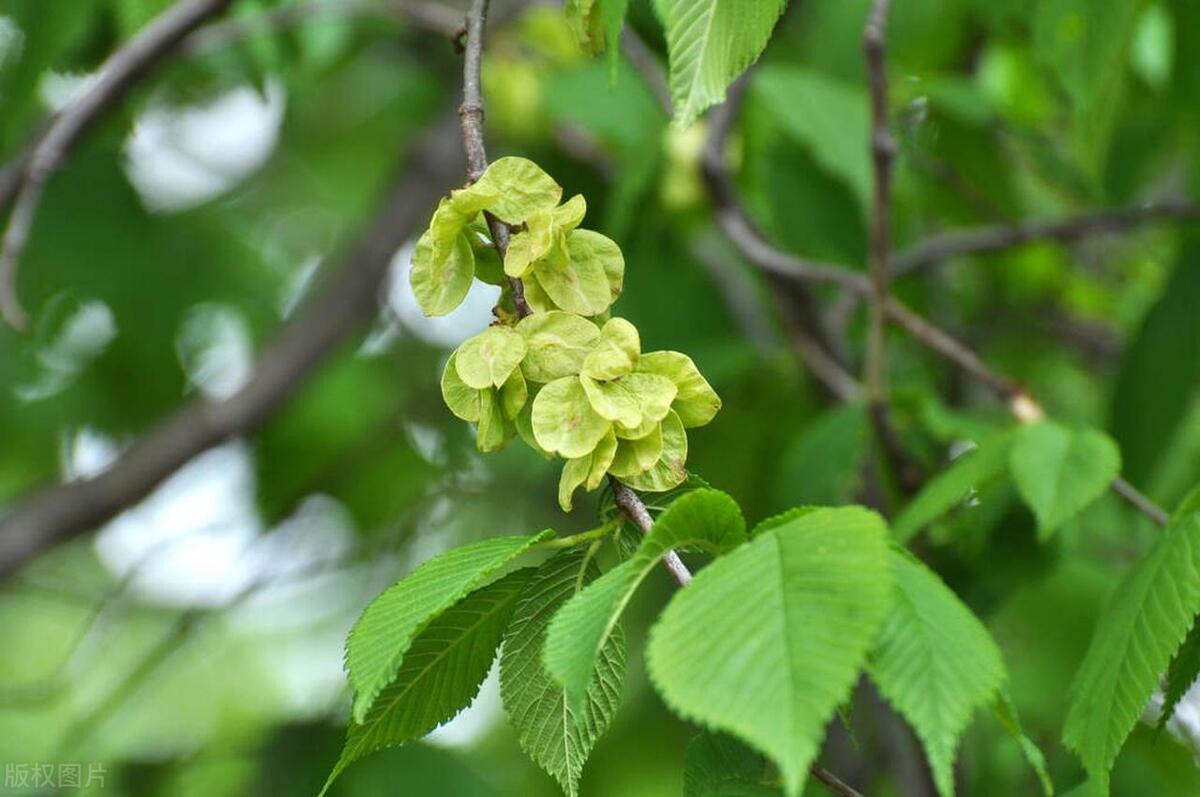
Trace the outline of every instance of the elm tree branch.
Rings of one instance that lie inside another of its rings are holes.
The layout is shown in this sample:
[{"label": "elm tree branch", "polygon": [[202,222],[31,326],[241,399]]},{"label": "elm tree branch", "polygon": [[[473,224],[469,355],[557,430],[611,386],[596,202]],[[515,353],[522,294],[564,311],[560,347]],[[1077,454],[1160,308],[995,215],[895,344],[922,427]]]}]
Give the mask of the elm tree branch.
[{"label": "elm tree branch", "polygon": [[871,129],[869,143],[873,169],[872,202],[868,248],[868,257],[870,281],[868,335],[863,380],[874,416],[882,419],[887,405],[887,373],[885,327],[885,309],[889,295],[891,234],[892,170],[897,144],[889,128],[888,91],[885,58],[886,29],[891,0],[875,0],[870,9],[863,36],[863,49],[869,81]]},{"label": "elm tree branch", "polygon": [[49,487],[20,501],[0,520],[0,581],[38,554],[59,543],[87,533],[149,494],[158,484],[199,453],[256,428],[284,403],[323,362],[377,314],[379,293],[386,280],[393,255],[414,232],[422,228],[441,191],[461,169],[461,157],[454,146],[454,121],[447,118],[416,146],[406,170],[366,231],[342,258],[342,267],[316,296],[287,322],[260,356],[246,384],[232,396],[218,401],[193,400],[150,431],[97,476]]},{"label": "elm tree branch", "polygon": [[[869,278],[840,266],[804,259],[778,249],[764,238],[750,219],[736,192],[724,158],[724,136],[728,136],[736,106],[736,95],[731,92],[731,98],[714,110],[710,119],[710,138],[706,147],[702,167],[709,188],[718,225],[745,258],[766,273],[800,282],[833,285],[861,298],[869,297],[874,287]],[[967,373],[1005,401],[1013,415],[1021,422],[1032,422],[1044,416],[1041,407],[1019,383],[994,370],[968,347],[893,296],[889,296],[884,307],[887,318],[932,352]],[[1111,488],[1135,509],[1160,526],[1166,525],[1168,514],[1119,476]]]},{"label": "elm tree branch", "polygon": [[85,133],[110,110],[121,102],[129,90],[175,49],[186,36],[201,25],[225,11],[232,0],[180,0],[157,17],[105,61],[92,85],[52,121],[44,136],[40,138],[23,169],[0,253],[0,314],[8,324],[17,329],[23,329],[28,321],[16,293],[16,279],[19,263],[34,224],[45,185],[52,173],[59,168]]},{"label": "elm tree branch", "polygon": [[[467,158],[469,182],[477,180],[488,167],[483,132],[484,109],[481,88],[481,73],[484,36],[489,0],[474,0],[466,20],[466,35],[464,57],[463,103],[459,110],[463,143]],[[609,480],[617,505],[644,533],[648,533],[653,523],[652,517],[637,493],[610,475]],[[674,551],[668,551],[663,558],[664,566],[682,587],[689,583],[693,576]],[[508,228],[492,216],[487,219],[502,261],[508,246]],[[523,317],[531,314],[532,310],[524,300],[522,284],[520,278],[510,278],[518,314]]]},{"label": "elm tree branch", "polygon": [[1200,219],[1200,204],[1189,200],[1174,199],[1123,208],[1096,211],[1054,220],[1031,221],[955,230],[931,236],[901,252],[895,257],[894,270],[897,277],[957,257],[1006,251],[1034,242],[1051,241],[1070,243],[1093,236],[1122,234],[1145,225],[1167,221]]}]

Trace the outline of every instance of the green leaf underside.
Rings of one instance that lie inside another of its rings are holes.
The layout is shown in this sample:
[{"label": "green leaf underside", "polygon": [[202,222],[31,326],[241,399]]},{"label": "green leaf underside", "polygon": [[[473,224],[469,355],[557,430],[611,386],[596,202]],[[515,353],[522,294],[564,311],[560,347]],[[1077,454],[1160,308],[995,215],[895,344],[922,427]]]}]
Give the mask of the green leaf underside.
[{"label": "green leaf underside", "polygon": [[334,780],[351,764],[373,752],[420,738],[455,715],[472,701],[487,674],[521,593],[533,574],[534,568],[524,568],[476,590],[432,620],[414,639],[394,680],[381,692],[362,723],[350,723],[344,749],[321,794],[325,793]]},{"label": "green leaf underside", "polygon": [[1003,430],[981,440],[976,449],[960,456],[950,466],[933,478],[899,514],[892,525],[893,535],[898,542],[904,543],[927,525],[960,505],[972,492],[1001,477],[1006,472],[1015,434],[1014,430]]},{"label": "green leaf underside", "polygon": [[932,571],[902,551],[892,550],[889,556],[896,588],[867,670],[883,695],[915,729],[925,749],[939,794],[946,797],[954,793],[953,766],[958,742],[976,710],[990,703],[1007,677],[1000,651],[981,622]]},{"label": "green leaf underside", "polygon": [[597,659],[583,710],[578,713],[569,705],[564,689],[550,677],[543,664],[542,655],[547,626],[559,608],[580,589],[597,577],[599,571],[583,546],[560,553],[542,565],[522,595],[505,638],[500,661],[500,683],[502,700],[523,749],[540,767],[557,780],[568,795],[577,795],[577,784],[590,751],[609,724],[619,707],[624,676],[625,644],[620,626],[609,636]]},{"label": "green leaf underside", "polygon": [[1156,730],[1160,732],[1171,718],[1179,702],[1200,675],[1200,623],[1194,623],[1183,643],[1173,658],[1167,672],[1167,685],[1164,691],[1164,700]]},{"label": "green leaf underside", "polygon": [[393,681],[414,638],[431,621],[522,553],[554,533],[547,531],[534,536],[515,536],[490,539],[452,550],[424,563],[379,596],[367,607],[351,631],[347,641],[346,667],[351,685],[354,689],[353,719],[361,724],[381,691]]},{"label": "green leaf underside", "polygon": [[1021,428],[1011,451],[1010,463],[1014,480],[1022,497],[1037,517],[1040,537],[1046,537],[1104,493],[1120,471],[1120,455],[1116,445],[1105,434],[1089,429],[1072,429],[1047,420]]},{"label": "green leaf underside", "polygon": [[751,3],[740,0],[667,0],[665,21],[669,66],[669,83],[678,123],[684,127],[710,106],[724,99],[726,87],[761,54],[786,4],[785,0],[757,0]]},{"label": "green leaf underside", "polygon": [[1148,554],[1124,577],[1108,601],[1071,688],[1071,699],[1063,731],[1064,743],[1079,754],[1090,775],[1104,779],[1120,749],[1140,716],[1200,609],[1200,513],[1192,512],[1173,520]]},{"label": "green leaf underside", "polygon": [[647,666],[653,684],[673,711],[706,727],[731,733],[767,754],[780,768],[788,795],[798,795],[820,743],[827,720],[849,694],[887,610],[891,588],[886,529],[881,518],[863,508],[817,509],[762,533],[701,571],[689,587],[678,592],[653,627],[647,649]]},{"label": "green leaf underside", "polygon": [[545,647],[545,662],[548,672],[564,687],[572,706],[580,706],[587,692],[595,661],[637,588],[664,554],[672,548],[696,547],[718,556],[745,540],[745,524],[738,505],[726,494],[713,490],[696,490],[679,498],[659,516],[631,558],[606,573],[568,602],[556,616],[550,626]]},{"label": "green leaf underside", "polygon": [[728,735],[704,732],[694,737],[688,743],[684,758],[684,797],[765,797],[779,794],[778,789],[764,785],[768,775],[766,760],[761,754]]}]

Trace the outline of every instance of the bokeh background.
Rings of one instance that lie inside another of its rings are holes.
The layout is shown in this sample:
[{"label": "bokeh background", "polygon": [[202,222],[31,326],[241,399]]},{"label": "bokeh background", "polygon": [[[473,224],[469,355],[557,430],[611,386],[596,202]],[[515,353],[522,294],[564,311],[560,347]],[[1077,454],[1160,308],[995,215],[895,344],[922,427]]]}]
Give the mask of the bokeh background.
[{"label": "bokeh background", "polygon": [[[496,289],[477,284],[463,307],[443,319],[424,319],[407,287],[408,248],[400,249],[370,329],[335,354],[257,431],[197,456],[143,501],[81,540],[58,547],[0,585],[0,767],[74,762],[104,769],[104,787],[59,789],[106,795],[314,795],[338,756],[349,702],[341,665],[343,636],[369,598],[432,554],[473,539],[554,528],[565,534],[595,525],[594,495],[563,516],[556,507],[557,468],[518,445],[486,458],[441,403],[437,377],[450,349],[488,324]],[[286,1],[236,0],[229,25],[203,32],[95,131],[51,182],[22,269],[20,292],[34,319],[27,335],[0,330],[0,507],[45,484],[92,475],[189,397],[227,397],[250,377],[255,353],[314,291],[395,178],[404,153],[459,102],[462,63],[449,42],[463,7],[450,0],[333,0],[263,22]],[[860,412],[833,406],[792,345],[789,298],[743,261],[718,233],[698,165],[706,127],[672,128],[643,69],[581,54],[556,5],[498,2],[484,66],[489,153],[529,156],[589,203],[588,225],[619,241],[627,261],[625,294],[614,310],[638,324],[646,348],[689,352],[726,402],[715,423],[692,433],[689,468],[737,498],[751,521],[804,502],[841,504],[859,498],[870,431]],[[890,37],[891,92],[900,144],[895,207],[899,247],[941,230],[1186,198],[1199,191],[1200,5],[1192,0],[895,0]],[[1194,221],[1171,220],[1065,245],[1045,243],[943,263],[902,279],[897,292],[1033,390],[1056,417],[1107,429],[1121,445],[1126,478],[1169,507],[1200,477],[1200,267]],[[1006,656],[1015,703],[1064,791],[1083,779],[1079,764],[1058,740],[1068,687],[1109,588],[1154,536],[1146,522],[1108,496],[1046,543],[1008,486],[982,492],[920,540],[920,552],[991,627]],[[751,80],[731,152],[741,195],[770,240],[796,253],[864,268],[869,178],[866,87],[859,42],[864,0],[794,0]],[[0,0],[0,152],[17,153],[39,123],[84,88],[101,60],[169,0]],[[339,795],[556,795],[556,785],[524,757],[505,721],[494,673],[471,708],[426,740],[355,765],[332,790]],[[622,709],[587,766],[582,794],[645,797],[680,794],[683,750],[694,730],[668,714],[647,683],[637,643],[672,589],[658,573],[626,618],[632,653]],[[898,423],[906,444],[931,472],[1006,417],[1004,406],[897,332],[889,340]],[[931,794],[918,747],[908,730],[865,685],[828,740],[825,764],[872,795]],[[1114,772],[1113,795],[1198,795],[1197,748],[1143,726],[1133,735]],[[980,714],[962,746],[959,789],[970,796],[1037,793],[1018,750],[991,717]],[[820,290],[851,363],[861,354],[863,308]],[[633,0],[629,20],[658,65],[666,61],[652,3]],[[0,794],[38,794],[6,780]]]}]

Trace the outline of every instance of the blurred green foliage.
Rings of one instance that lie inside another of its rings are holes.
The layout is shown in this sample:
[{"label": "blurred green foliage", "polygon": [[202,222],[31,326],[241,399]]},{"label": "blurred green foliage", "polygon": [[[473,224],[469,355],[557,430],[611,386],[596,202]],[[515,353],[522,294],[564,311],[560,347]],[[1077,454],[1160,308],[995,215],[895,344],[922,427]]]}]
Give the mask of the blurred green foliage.
[{"label": "blurred green foliage", "polygon": [[[247,442],[255,525],[246,552],[228,559],[196,557],[169,570],[227,582],[226,607],[191,606],[123,573],[130,561],[85,541],[57,549],[0,589],[0,765],[66,761],[103,762],[108,772],[102,795],[312,795],[341,750],[347,702],[338,665],[344,631],[370,596],[437,550],[485,537],[593,527],[594,495],[563,517],[555,505],[557,469],[520,447],[480,459],[470,431],[442,407],[437,376],[452,345],[487,323],[487,310],[440,334],[394,303],[383,308],[366,344],[346,346]],[[49,186],[21,272],[20,292],[35,321],[29,335],[0,332],[0,504],[79,469],[79,441],[92,435],[124,446],[200,388],[181,355],[186,320],[201,306],[231,312],[257,351],[367,216],[415,135],[459,100],[461,64],[447,39],[387,14],[325,14],[318,10],[278,30],[260,31],[173,62],[92,133]],[[621,245],[627,261],[625,294],[616,309],[640,328],[645,349],[686,350],[725,400],[716,422],[691,434],[689,468],[736,497],[751,523],[795,504],[855,499],[870,432],[861,411],[833,407],[789,347],[775,289],[716,239],[697,163],[704,128],[674,129],[639,73],[622,57],[615,70],[579,51],[557,6],[533,6],[491,31],[484,68],[490,153],[528,156],[589,202],[589,222]],[[900,249],[940,230],[1200,194],[1200,5],[1194,0],[896,0],[889,43],[895,128],[899,135],[895,236]],[[1198,246],[1186,223],[1164,223],[1067,245],[1045,244],[945,263],[899,280],[896,292],[1036,393],[1057,419],[1108,429],[1121,448],[1123,475],[1169,507],[1200,479]],[[1009,669],[1012,698],[1062,791],[1084,780],[1079,761],[1059,742],[1069,686],[1109,589],[1155,538],[1149,524],[1110,495],[1042,543],[1010,483],[985,488],[919,538],[920,554],[993,631]],[[792,3],[754,75],[731,155],[742,195],[767,235],[787,251],[863,268],[867,207],[866,88],[859,45],[866,0]],[[46,116],[56,80],[87,72],[165,5],[165,0],[0,0],[0,150],[16,153]],[[156,110],[204,106],[240,87],[283,98],[282,120],[269,157],[210,198],[182,209],[156,209],[131,183],[129,137]],[[631,643],[624,703],[583,773],[583,795],[679,795],[685,748],[694,730],[670,715],[650,690],[639,653],[645,629],[671,591],[658,572],[627,615]],[[479,733],[451,747],[421,743],[381,754],[348,770],[333,794],[555,795],[556,785],[525,758],[493,705]],[[900,434],[931,473],[946,466],[952,449],[997,427],[1003,409],[980,389],[897,332],[889,341]],[[275,534],[317,495],[335,501],[346,555],[318,574],[293,574],[257,598],[232,566],[303,547]],[[860,689],[844,732],[831,731],[828,761],[872,795],[912,793],[889,761],[896,733],[874,696]],[[1139,726],[1115,766],[1112,795],[1190,795],[1200,792],[1194,749]],[[981,713],[966,736],[956,777],[964,795],[1036,794],[1036,782],[1003,727]],[[773,334],[755,341],[707,260],[746,285],[751,308]],[[665,64],[663,33],[648,2],[631,2],[629,21]],[[854,362],[862,352],[862,312],[850,312],[844,344]],[[78,324],[83,307],[107,307],[114,334]],[[287,3],[237,0],[230,15],[247,19]],[[101,617],[77,651],[73,643],[103,601]]]}]

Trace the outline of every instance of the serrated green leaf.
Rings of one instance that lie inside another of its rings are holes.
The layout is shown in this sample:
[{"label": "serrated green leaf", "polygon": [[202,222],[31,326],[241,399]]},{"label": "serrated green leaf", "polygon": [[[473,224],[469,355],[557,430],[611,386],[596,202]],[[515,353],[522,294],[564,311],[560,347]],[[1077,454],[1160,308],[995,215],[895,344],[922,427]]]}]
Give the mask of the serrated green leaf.
[{"label": "serrated green leaf", "polygon": [[586,357],[582,367],[582,374],[595,380],[606,381],[617,379],[630,373],[638,362],[641,350],[640,337],[636,327],[625,319],[614,318],[607,321],[601,329],[601,337],[594,350]]},{"label": "serrated green leaf", "polygon": [[1200,623],[1194,622],[1184,641],[1173,657],[1167,672],[1162,709],[1156,727],[1156,732],[1160,732],[1172,717],[1179,702],[1200,676]]},{"label": "serrated green leaf", "polygon": [[777,788],[765,785],[768,775],[766,758],[731,736],[706,732],[693,737],[687,745],[684,758],[684,797],[768,797],[781,794]]},{"label": "serrated green leaf", "polygon": [[578,377],[568,376],[549,383],[539,392],[533,403],[531,420],[534,436],[543,449],[570,459],[584,456],[590,453],[612,428],[611,423],[595,412]]},{"label": "serrated green leaf", "polygon": [[726,494],[713,490],[697,490],[681,497],[659,516],[631,558],[606,573],[573,598],[557,613],[548,630],[544,658],[547,670],[564,688],[571,706],[581,706],[585,698],[596,660],[637,588],[665,553],[672,548],[698,547],[717,557],[745,540],[745,525],[738,505]]},{"label": "serrated green leaf", "polygon": [[1039,537],[1044,539],[1102,495],[1120,472],[1120,455],[1116,445],[1105,434],[1089,429],[1072,429],[1050,421],[1042,421],[1022,428],[1017,435],[1009,459],[1013,477],[1021,496],[1037,516]]},{"label": "serrated green leaf", "polygon": [[598,487],[613,461],[617,448],[617,440],[611,428],[591,453],[582,457],[567,460],[562,471],[559,486],[559,503],[563,511],[571,511],[573,507],[573,493],[579,486],[586,485],[588,490],[593,490]]},{"label": "serrated green leaf", "polygon": [[517,330],[526,340],[527,354],[522,366],[525,377],[531,381],[545,383],[564,377],[578,374],[587,355],[594,348],[600,337],[600,330],[594,323],[576,315],[556,310],[548,312],[539,312],[529,316],[518,323]]},{"label": "serrated green leaf", "polygon": [[351,764],[371,753],[418,739],[451,718],[472,701],[487,674],[521,593],[534,573],[534,568],[524,568],[474,591],[433,619],[414,639],[395,678],[379,695],[361,724],[352,722],[348,728],[346,744],[321,793],[325,793],[334,780]]},{"label": "serrated green leaf", "polygon": [[673,488],[684,482],[687,477],[686,466],[688,447],[686,432],[678,416],[674,411],[670,411],[661,424],[661,433],[663,442],[662,453],[653,466],[641,473],[621,479],[623,482],[634,489],[649,492],[662,492]]},{"label": "serrated green leaf", "polygon": [[520,746],[540,767],[556,779],[568,795],[577,795],[577,784],[589,753],[616,713],[620,700],[624,673],[625,639],[619,624],[596,660],[583,712],[576,713],[568,703],[563,689],[552,679],[541,661],[547,626],[560,607],[598,575],[598,570],[585,549],[578,547],[557,555],[542,565],[520,599],[505,637],[500,662],[500,685],[503,704],[516,731]]},{"label": "serrated green leaf", "polygon": [[786,4],[786,0],[757,0],[751,3],[740,0],[667,0],[665,25],[669,64],[669,82],[678,125],[687,126],[703,111],[724,99],[727,86],[758,58],[765,46]]},{"label": "serrated green leaf", "polygon": [[854,508],[818,509],[763,533],[701,571],[687,588],[678,591],[653,628],[647,649],[647,665],[652,682],[669,707],[677,713],[708,728],[731,733],[767,754],[779,766],[788,795],[798,795],[823,734],[823,729],[839,703],[847,698],[887,611],[891,588],[886,527],[881,518],[865,509]]},{"label": "serrated green leaf", "polygon": [[981,440],[976,449],[960,456],[951,465],[928,482],[924,488],[904,508],[893,522],[893,534],[898,542],[904,543],[931,522],[963,503],[973,492],[1003,476],[1008,471],[1009,456],[1015,436],[1015,430],[1007,429],[995,433]]},{"label": "serrated green leaf", "polygon": [[525,158],[509,156],[493,161],[477,182],[467,190],[486,191],[494,196],[484,207],[498,218],[509,224],[515,225],[523,223],[526,219],[539,211],[549,211],[559,204],[563,190],[539,165]]},{"label": "serrated green leaf", "polygon": [[948,797],[954,794],[953,766],[959,740],[975,711],[991,702],[1007,677],[1001,653],[985,627],[937,575],[906,553],[894,549],[888,554],[896,588],[868,666],[869,674],[885,698],[912,725],[924,747],[939,794]]},{"label": "serrated green leaf", "polygon": [[679,416],[685,428],[703,426],[710,422],[722,406],[719,397],[688,356],[675,351],[659,351],[643,354],[638,363],[637,372],[663,375],[675,383],[677,392],[671,407]]},{"label": "serrated green leaf", "polygon": [[384,592],[368,605],[350,633],[347,641],[346,667],[350,683],[355,692],[353,707],[354,721],[361,724],[381,691],[393,681],[415,636],[435,618],[518,556],[539,542],[554,535],[550,530],[533,536],[512,536],[485,540],[449,551],[424,563]]},{"label": "serrated green leaf", "polygon": [[1193,512],[1174,519],[1156,541],[1150,552],[1124,577],[1108,601],[1071,688],[1071,700],[1063,731],[1064,743],[1079,754],[1090,775],[1105,778],[1124,741],[1137,722],[1173,655],[1179,648],[1200,609],[1200,513]]},{"label": "serrated green leaf", "polygon": [[429,316],[439,316],[447,314],[459,306],[466,297],[474,277],[475,267],[473,250],[466,236],[459,234],[452,238],[445,257],[435,261],[431,236],[428,232],[419,239],[414,251],[410,280],[412,290],[424,313]]},{"label": "serrated green leaf", "polygon": [[456,417],[474,424],[480,420],[481,391],[467,386],[459,377],[456,366],[456,359],[457,353],[452,353],[444,369],[441,381],[441,392],[446,405]]}]

